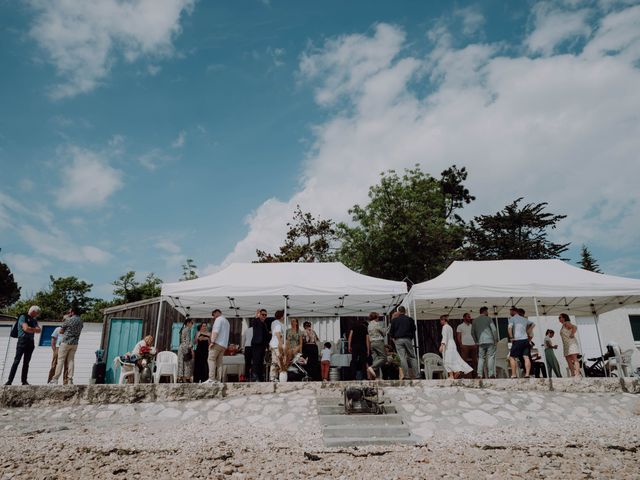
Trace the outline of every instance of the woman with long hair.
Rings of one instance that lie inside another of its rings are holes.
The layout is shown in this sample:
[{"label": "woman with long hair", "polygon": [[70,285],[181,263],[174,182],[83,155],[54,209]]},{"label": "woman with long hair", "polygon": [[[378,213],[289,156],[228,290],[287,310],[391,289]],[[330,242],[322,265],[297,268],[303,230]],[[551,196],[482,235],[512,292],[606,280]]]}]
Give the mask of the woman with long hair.
[{"label": "woman with long hair", "polygon": [[443,356],[443,361],[445,369],[448,373],[448,377],[451,379],[458,378],[463,374],[467,374],[473,370],[462,358],[458,352],[452,328],[448,323],[448,315],[440,315],[440,321],[442,328],[442,340],[439,349]]},{"label": "woman with long hair", "polygon": [[567,313],[561,313],[559,316],[559,321],[562,325],[559,333],[563,343],[563,352],[572,376],[580,376],[580,367],[578,359],[580,352],[576,336],[577,330],[577,326],[572,324]]},{"label": "woman with long hair", "polygon": [[286,340],[285,349],[291,352],[294,356],[302,351],[302,336],[299,327],[299,322],[297,318],[290,318],[290,323],[291,327],[286,331]]},{"label": "woman with long hair", "polygon": [[370,339],[367,328],[367,325],[364,319],[359,318],[354,325],[351,330],[348,337],[348,351],[352,354],[351,366],[355,380],[362,380],[364,377],[364,373],[366,370],[370,379],[372,375],[375,379],[375,374],[371,368],[367,364],[367,360],[370,353]]},{"label": "woman with long hair", "polygon": [[194,383],[201,383],[207,381],[209,377],[208,354],[211,336],[208,330],[208,324],[204,322],[199,324],[195,339],[195,345],[194,370],[193,379]]},{"label": "woman with long hair", "polygon": [[320,375],[319,352],[317,343],[319,342],[319,337],[313,329],[311,324],[309,321],[305,321],[303,325],[304,329],[301,334],[302,338],[302,355],[307,359],[307,365],[306,370],[315,382],[320,380]]},{"label": "woman with long hair", "polygon": [[180,330],[180,343],[178,351],[178,383],[185,382],[191,382],[193,374],[193,360],[194,354],[193,349],[193,345],[191,337],[191,328],[193,324],[193,320],[186,317]]}]

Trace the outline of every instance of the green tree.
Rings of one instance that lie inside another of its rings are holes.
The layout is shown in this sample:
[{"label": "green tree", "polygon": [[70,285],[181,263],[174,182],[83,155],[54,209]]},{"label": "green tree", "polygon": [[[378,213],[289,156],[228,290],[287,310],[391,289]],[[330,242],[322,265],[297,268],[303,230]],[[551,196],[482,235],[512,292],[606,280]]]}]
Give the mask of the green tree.
[{"label": "green tree", "polygon": [[338,235],[342,242],[339,252],[339,259],[351,268],[368,275],[397,280],[408,279],[414,282],[420,282],[437,276],[448,266],[463,243],[465,232],[465,224],[457,212],[461,208],[475,199],[464,185],[467,175],[466,169],[453,166],[441,173],[441,178],[437,179],[424,172],[417,165],[412,169],[406,169],[402,177],[392,170],[381,174],[381,182],[369,188],[369,203],[365,206],[356,205],[348,211],[352,216],[353,226],[342,223],[338,225]]},{"label": "green tree", "polygon": [[19,300],[21,293],[21,289],[16,282],[12,273],[8,266],[4,263],[0,261],[0,308],[5,308],[13,304]]},{"label": "green tree", "polygon": [[179,280],[181,281],[192,280],[198,278],[197,270],[197,266],[195,264],[193,259],[187,257],[186,264],[183,264],[182,267],[183,271],[182,276]]},{"label": "green tree", "polygon": [[582,245],[581,250],[581,258],[578,263],[582,269],[589,271],[598,273],[602,273],[598,264],[596,260],[592,255],[586,245]]},{"label": "green tree", "polygon": [[292,222],[286,223],[289,228],[284,244],[280,248],[278,253],[269,253],[259,250],[255,250],[258,257],[257,263],[292,262],[327,262],[335,259],[335,255],[332,250],[332,246],[336,234],[334,222],[326,219],[316,218],[309,212],[303,212],[298,204],[294,214]]},{"label": "green tree", "polygon": [[53,278],[55,277],[50,276],[50,283],[48,288],[38,292],[31,298],[18,302],[9,310],[12,315],[18,315],[26,312],[31,305],[37,305],[42,309],[41,317],[47,319],[60,320],[73,304],[77,306],[83,314],[92,310],[97,299],[89,296],[93,285],[81,280],[74,276]]},{"label": "green tree", "polygon": [[115,287],[113,293],[115,297],[116,304],[128,303],[156,297],[161,294],[161,290],[162,280],[156,277],[154,273],[149,273],[145,279],[145,281],[141,283],[136,280],[136,271],[129,271],[111,284]]},{"label": "green tree", "polygon": [[543,212],[547,206],[547,202],[518,206],[523,198],[518,198],[502,210],[492,215],[484,215],[475,217],[468,226],[466,243],[462,255],[465,259],[480,260],[521,259],[547,259],[560,258],[561,254],[565,252],[570,244],[560,244],[551,242],[547,237],[549,229],[555,229],[558,222],[567,216]]}]

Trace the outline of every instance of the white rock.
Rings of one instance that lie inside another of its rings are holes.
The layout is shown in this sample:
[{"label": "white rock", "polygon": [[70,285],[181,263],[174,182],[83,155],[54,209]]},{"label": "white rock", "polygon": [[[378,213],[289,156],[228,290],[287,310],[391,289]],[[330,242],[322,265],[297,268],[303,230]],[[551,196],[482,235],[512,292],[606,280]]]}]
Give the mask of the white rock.
[{"label": "white rock", "polygon": [[163,410],[157,415],[157,417],[162,418],[176,418],[180,417],[183,413],[179,410],[174,408],[167,408]]},{"label": "white rock", "polygon": [[95,417],[97,419],[105,419],[111,417],[115,412],[112,410],[105,410],[97,413]]},{"label": "white rock", "polygon": [[464,419],[471,425],[486,426],[496,426],[499,422],[495,417],[487,413],[480,410],[472,410],[463,414]]},{"label": "white rock", "polygon": [[222,412],[226,412],[230,410],[231,410],[231,405],[230,407],[229,403],[225,402],[226,403],[221,403],[214,408],[215,411]]},{"label": "white rock", "polygon": [[464,396],[466,401],[468,402],[475,403],[482,403],[481,399],[475,394],[474,393],[466,392],[465,392]]}]

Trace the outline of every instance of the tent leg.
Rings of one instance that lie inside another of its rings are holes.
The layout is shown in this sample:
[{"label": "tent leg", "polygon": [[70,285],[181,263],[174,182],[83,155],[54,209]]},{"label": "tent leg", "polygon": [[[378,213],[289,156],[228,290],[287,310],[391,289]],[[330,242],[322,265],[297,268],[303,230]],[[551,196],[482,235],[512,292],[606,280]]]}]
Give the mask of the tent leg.
[{"label": "tent leg", "polygon": [[[592,311],[593,314],[595,325],[599,348],[600,350],[600,356],[604,355],[602,347],[602,343],[599,329],[598,325],[598,321],[599,317],[595,311]],[[606,378],[610,376],[610,374],[607,369],[608,368],[604,368]]]},{"label": "tent leg", "polygon": [[542,326],[541,328],[539,317],[540,319],[539,311],[537,305],[537,297],[533,297],[534,308],[536,315],[537,322],[537,326],[539,329],[539,333],[541,340],[539,351],[542,351],[544,354],[544,337],[545,337],[542,333]]},{"label": "tent leg", "polygon": [[287,342],[287,331],[288,317],[287,308],[288,298],[285,294],[284,299],[284,328],[283,343],[286,348]]},{"label": "tent leg", "polygon": [[154,347],[157,353],[158,335],[159,335],[160,323],[162,316],[164,304],[164,298],[160,296],[160,305],[158,311],[154,341]]}]

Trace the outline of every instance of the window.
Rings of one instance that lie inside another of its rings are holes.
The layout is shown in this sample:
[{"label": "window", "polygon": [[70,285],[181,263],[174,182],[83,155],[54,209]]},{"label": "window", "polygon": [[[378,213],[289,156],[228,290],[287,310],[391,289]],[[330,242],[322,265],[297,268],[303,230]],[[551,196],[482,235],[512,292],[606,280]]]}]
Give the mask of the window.
[{"label": "window", "polygon": [[51,346],[51,336],[57,325],[46,325],[41,327],[42,329],[39,342],[39,346]]},{"label": "window", "polygon": [[640,315],[629,315],[629,321],[630,321],[633,338],[635,342],[640,342]]}]

